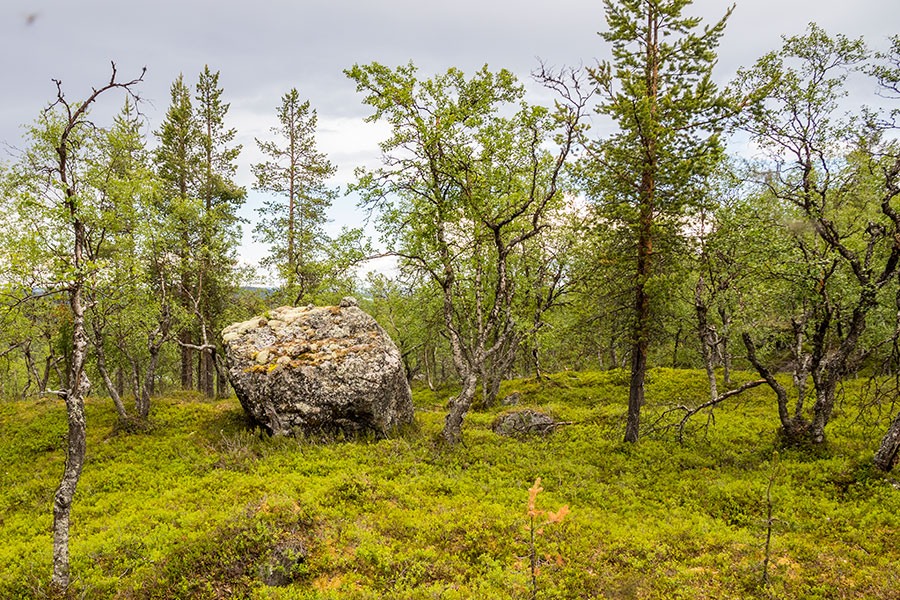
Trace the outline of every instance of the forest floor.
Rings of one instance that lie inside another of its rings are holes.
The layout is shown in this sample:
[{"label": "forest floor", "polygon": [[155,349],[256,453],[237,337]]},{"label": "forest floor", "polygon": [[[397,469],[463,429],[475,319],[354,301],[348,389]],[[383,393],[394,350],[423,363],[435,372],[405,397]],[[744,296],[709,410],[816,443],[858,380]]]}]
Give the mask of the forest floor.
[{"label": "forest floor", "polygon": [[[447,449],[436,442],[450,390],[415,389],[416,425],[388,439],[335,440],[271,438],[249,426],[236,399],[208,402],[188,393],[154,401],[150,426],[141,431],[117,431],[110,400],[88,400],[88,457],[74,503],[71,531],[72,598],[118,599],[242,598],[246,599],[531,598],[529,490],[538,476],[542,481],[535,508],[554,511],[567,504],[571,512],[561,522],[546,525],[535,535],[537,598],[836,598],[897,599],[900,588],[900,485],[870,465],[888,414],[885,405],[879,426],[872,412],[860,413],[862,383],[848,384],[823,450],[780,447],[774,397],[766,387],[755,388],[719,406],[709,427],[688,431],[680,444],[672,431],[646,436],[636,447],[622,443],[627,393],[625,372],[563,372],[543,381],[523,380],[504,383],[503,393],[521,391],[523,406],[549,411],[568,424],[548,436],[513,440],[493,434],[489,425],[505,407],[471,413],[465,422],[465,445]],[[52,498],[64,464],[65,417],[61,401],[0,402],[0,599],[45,598],[50,567]],[[699,404],[708,397],[704,374],[700,371],[657,369],[650,371],[645,423],[673,404]],[[771,490],[773,518],[768,585],[762,585],[768,487],[776,451],[780,462]],[[692,424],[705,426],[708,417],[699,413]]]}]

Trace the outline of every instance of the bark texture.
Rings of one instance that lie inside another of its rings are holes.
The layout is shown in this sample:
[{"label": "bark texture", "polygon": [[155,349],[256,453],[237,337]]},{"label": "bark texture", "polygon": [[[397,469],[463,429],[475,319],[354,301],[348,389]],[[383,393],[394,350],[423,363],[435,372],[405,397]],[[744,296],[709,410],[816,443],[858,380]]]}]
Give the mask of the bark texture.
[{"label": "bark texture", "polygon": [[83,396],[88,393],[90,386],[84,367],[87,356],[87,338],[84,327],[84,312],[81,295],[82,285],[76,285],[70,293],[70,304],[73,315],[73,350],[72,367],[69,379],[74,385],[63,393],[66,402],[68,431],[66,460],[62,479],[54,495],[53,516],[53,550],[51,583],[59,589],[66,589],[69,584],[69,533],[71,508],[86,456],[86,426]]},{"label": "bark texture", "polygon": [[[658,169],[657,142],[652,127],[641,140],[644,152],[639,195],[639,211],[634,332],[632,344],[631,371],[627,422],[624,440],[633,443],[639,440],[640,410],[644,402],[644,387],[646,375],[650,328],[650,298],[647,285],[652,273],[654,215]],[[657,118],[657,98],[659,86],[659,14],[651,8],[647,14],[647,29],[645,75],[651,123]]]},{"label": "bark texture", "polygon": [[83,302],[86,284],[86,254],[89,245],[88,232],[80,206],[78,185],[79,178],[70,168],[70,135],[75,128],[86,123],[86,112],[99,95],[108,90],[116,88],[123,89],[135,97],[131,90],[144,76],[123,84],[116,81],[116,68],[113,62],[111,78],[106,85],[93,89],[93,93],[81,104],[70,104],[62,91],[61,82],[57,81],[57,99],[55,104],[63,109],[66,121],[55,148],[57,162],[52,170],[63,192],[62,205],[72,232],[71,261],[73,273],[66,287],[72,319],[72,338],[71,357],[64,390],[59,392],[66,402],[68,428],[66,461],[61,482],[54,495],[53,518],[53,548],[51,585],[58,590],[66,590],[69,585],[69,529],[71,508],[86,455],[86,428],[83,397],[91,388],[85,369],[87,357],[88,338],[85,326],[85,308]]},{"label": "bark texture", "polygon": [[885,472],[889,472],[892,468],[900,446],[900,415],[899,413],[890,426],[882,440],[879,448],[875,455],[874,460],[876,467]]}]

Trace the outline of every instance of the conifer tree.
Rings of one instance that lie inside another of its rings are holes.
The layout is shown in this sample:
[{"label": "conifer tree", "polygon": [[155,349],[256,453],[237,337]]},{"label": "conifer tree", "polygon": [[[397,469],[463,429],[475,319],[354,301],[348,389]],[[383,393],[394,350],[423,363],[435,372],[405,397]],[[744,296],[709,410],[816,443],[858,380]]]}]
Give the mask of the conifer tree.
[{"label": "conifer tree", "polygon": [[[201,132],[194,117],[190,91],[183,81],[183,75],[179,75],[171,87],[171,103],[163,123],[155,133],[160,143],[154,154],[163,194],[163,211],[173,222],[171,246],[179,258],[180,283],[179,298],[182,309],[189,312],[191,306],[190,295],[195,275],[190,263],[190,249],[194,246],[199,214],[196,196],[196,184],[202,164],[202,158],[198,144]],[[183,389],[193,389],[193,352],[189,346],[181,345],[181,384]],[[191,328],[183,324],[178,333],[179,341],[183,344],[191,344],[193,337]]]},{"label": "conifer tree", "polygon": [[[241,150],[241,145],[230,146],[236,134],[236,129],[226,127],[224,120],[231,105],[221,100],[223,91],[219,84],[219,72],[212,72],[207,64],[201,73],[196,88],[195,118],[201,134],[199,140],[200,165],[197,189],[203,206],[200,224],[201,235],[195,258],[198,270],[193,298],[195,316],[199,322],[199,345],[201,349],[197,388],[211,398],[214,394],[213,376],[215,369],[214,345],[209,344],[209,330],[217,326],[217,317],[222,311],[234,287],[234,251],[240,237],[236,228],[239,222],[236,210],[244,203],[245,191],[234,183],[236,168],[235,162]],[[220,392],[224,392],[224,382],[220,376]]]},{"label": "conifer tree", "polygon": [[677,236],[681,219],[692,206],[699,202],[700,188],[696,183],[708,174],[721,157],[720,118],[725,113],[726,101],[710,78],[716,59],[715,49],[732,9],[715,25],[698,31],[701,19],[681,14],[692,0],[604,0],[609,30],[600,35],[612,45],[613,61],[601,64],[590,72],[603,98],[597,112],[614,120],[620,130],[605,140],[590,144],[586,174],[588,193],[596,199],[603,219],[626,227],[633,242],[634,295],[631,347],[631,375],[626,442],[638,441],[640,409],[643,402],[648,348],[652,331],[655,263],[659,261],[659,241],[666,231]]},{"label": "conifer tree", "polygon": [[219,84],[219,72],[212,73],[207,65],[200,75],[196,88],[196,106],[195,115],[201,134],[199,141],[201,166],[198,190],[205,204],[205,209],[208,214],[218,208],[223,208],[221,216],[233,216],[234,210],[243,201],[243,195],[236,190],[232,180],[236,172],[236,166],[234,162],[240,154],[241,146],[228,147],[234,140],[237,131],[233,128],[226,128],[224,120],[231,105],[221,101],[223,91]]},{"label": "conifer tree", "polygon": [[270,129],[279,141],[256,140],[259,148],[270,159],[251,168],[257,179],[255,189],[280,195],[281,199],[265,201],[259,211],[261,219],[255,230],[257,239],[270,245],[270,255],[262,261],[265,266],[274,267],[280,276],[288,293],[295,295],[297,302],[314,289],[319,273],[316,262],[326,238],[322,227],[335,192],[325,187],[325,182],[337,169],[316,147],[315,134],[317,117],[308,100],[301,103],[297,88],[293,88],[282,97],[282,104],[276,109],[280,125]]},{"label": "conifer tree", "polygon": [[[156,133],[160,143],[155,154],[159,176],[163,180],[165,212],[173,222],[172,246],[179,256],[181,279],[179,295],[181,324],[178,339],[181,350],[181,381],[183,389],[193,388],[194,351],[198,351],[197,388],[210,396],[214,395],[215,345],[210,343],[209,331],[214,327],[234,287],[235,264],[234,251],[239,238],[237,210],[244,200],[245,192],[233,182],[240,146],[228,147],[235,136],[235,130],[226,128],[224,120],[230,105],[221,101],[222,90],[218,85],[219,72],[212,73],[208,65],[200,75],[194,104],[181,74],[172,85],[172,101],[164,123]],[[218,387],[222,393],[227,385],[220,375]]]}]

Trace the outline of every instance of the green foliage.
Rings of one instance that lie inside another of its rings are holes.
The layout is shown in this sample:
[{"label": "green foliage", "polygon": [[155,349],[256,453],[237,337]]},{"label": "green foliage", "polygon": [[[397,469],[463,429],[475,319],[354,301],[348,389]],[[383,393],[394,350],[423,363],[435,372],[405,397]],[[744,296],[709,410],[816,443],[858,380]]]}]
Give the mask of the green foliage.
[{"label": "green foliage", "polygon": [[548,109],[523,103],[524,90],[512,73],[503,69],[494,74],[485,67],[469,77],[456,68],[431,79],[420,79],[412,63],[392,69],[375,63],[346,70],[373,109],[369,122],[384,121],[392,127],[391,135],[381,145],[385,167],[372,171],[360,169],[354,189],[362,194],[364,207],[379,210],[378,225],[386,241],[403,257],[405,267],[439,279],[450,254],[461,278],[472,278],[478,262],[487,270],[496,250],[489,241],[495,228],[505,245],[516,246],[516,238],[530,229],[530,218],[543,220],[546,204],[559,205],[563,194],[554,194],[557,183],[550,153],[539,150],[559,124]]},{"label": "green foliage", "polygon": [[[214,332],[221,330],[242,274],[237,267],[236,249],[239,243],[241,219],[237,213],[247,193],[233,181],[241,147],[231,145],[236,133],[225,121],[230,105],[222,101],[223,90],[219,85],[219,72],[212,72],[207,65],[199,77],[193,103],[189,88],[180,74],[171,87],[171,102],[164,121],[155,134],[159,138],[154,157],[162,193],[157,206],[160,217],[157,228],[166,263],[165,276],[170,278],[168,289],[158,290],[158,296],[165,296],[169,318],[180,342],[207,347],[218,343]],[[209,395],[213,394],[213,357],[208,349],[201,352],[203,359],[198,372],[199,386]],[[182,382],[191,388],[192,371],[185,368],[192,363],[192,350],[182,346]]]},{"label": "green foliage", "polygon": [[371,300],[363,302],[362,307],[378,321],[398,347],[409,379],[420,375],[433,384],[437,377],[435,373],[435,361],[438,353],[446,354],[446,340],[433,332],[442,330],[443,324],[439,293],[434,286],[420,280],[412,279],[405,282],[399,279],[391,279],[375,272],[367,276],[366,296]]},{"label": "green foliage", "polygon": [[[885,140],[883,127],[860,115],[846,115],[841,106],[848,74],[860,69],[871,56],[862,40],[832,35],[812,23],[804,35],[783,38],[783,47],[760,58],[752,68],[740,70],[735,85],[753,101],[737,123],[763,151],[763,160],[751,170],[750,179],[756,184],[757,206],[768,207],[768,241],[760,246],[758,267],[768,281],[758,287],[759,276],[743,284],[762,300],[744,338],[749,353],[753,344],[751,336],[764,339],[765,332],[789,340],[797,396],[803,401],[803,387],[809,374],[816,392],[810,424],[800,409],[790,418],[786,393],[782,391],[780,418],[788,436],[799,438],[798,431],[805,431],[814,442],[822,442],[834,403],[834,387],[853,368],[884,344],[897,338],[895,300],[900,249],[895,242],[900,223],[896,210],[897,179],[900,168],[896,143]],[[772,253],[776,244],[785,251]]]},{"label": "green foliage", "polygon": [[[755,388],[720,407],[706,436],[688,436],[682,446],[669,437],[646,436],[638,447],[620,442],[628,389],[627,372],[563,372],[544,379],[505,382],[502,392],[521,391],[525,406],[538,407],[573,422],[547,437],[517,441],[496,436],[487,427],[501,408],[470,415],[466,446],[435,447],[448,391],[414,390],[419,427],[393,439],[330,441],[270,437],[251,428],[235,400],[199,402],[197,394],[159,401],[149,430],[111,434],[117,417],[107,402],[88,400],[89,455],[73,511],[73,598],[241,598],[257,600],[415,598],[523,598],[531,588],[524,506],[530,482],[543,478],[540,506],[572,508],[564,522],[545,528],[537,548],[542,563],[537,598],[750,598],[761,597],[852,598],[891,597],[899,578],[900,493],[868,463],[876,442],[871,429],[855,420],[858,393],[849,386],[829,447],[816,453],[794,448],[782,449],[776,495],[776,541],[771,551],[770,590],[760,586],[767,484],[778,439],[773,424],[773,396],[766,388]],[[62,456],[63,409],[58,401],[0,403],[0,596],[12,600],[42,598],[46,587],[49,510]],[[704,374],[694,371],[654,369],[648,373],[648,421],[674,403],[700,403],[708,397]],[[264,586],[262,576],[284,570],[290,581],[283,587]]]},{"label": "green foliage", "polygon": [[[601,35],[612,47],[613,61],[590,71],[599,89],[601,101],[597,111],[615,120],[621,131],[595,144],[602,160],[587,164],[589,189],[602,201],[606,214],[633,226],[638,220],[637,208],[649,201],[661,228],[671,225],[667,221],[702,203],[702,178],[712,174],[723,154],[721,132],[730,109],[729,97],[719,91],[712,79],[717,47],[733,7],[715,24],[701,28],[701,19],[682,14],[692,0],[604,0],[608,27]],[[643,179],[649,172],[655,181],[650,199]]]},{"label": "green foliage", "polygon": [[[829,35],[814,25],[742,71],[734,84],[744,110],[736,121],[766,154],[742,170],[723,161],[722,118],[739,108],[711,82],[716,48],[729,14],[703,29],[699,19],[684,16],[690,0],[606,0],[611,61],[592,71],[601,113],[619,129],[589,146],[575,178],[562,168],[585,126],[579,122],[587,99],[576,80],[541,74],[562,97],[556,111],[527,102],[524,88],[508,70],[420,76],[412,63],[392,69],[375,62],[346,71],[378,121],[389,125],[381,168],[359,171],[354,189],[373,212],[384,239],[400,260],[400,277],[371,276],[362,288],[352,266],[371,251],[359,228],[331,238],[321,228],[335,192],[324,184],[335,171],[315,146],[316,114],[295,89],[282,96],[274,141],[257,141],[268,161],[254,167],[258,191],[283,196],[267,203],[256,231],[285,284],[278,291],[239,289],[235,255],[244,191],[234,184],[239,149],[227,124],[219,73],[205,67],[195,88],[175,81],[170,105],[151,153],[130,101],[108,129],[80,120],[66,139],[71,190],[53,176],[68,108],[62,98],[25,131],[29,145],[17,163],[0,165],[0,397],[38,399],[0,405],[0,598],[47,598],[50,504],[64,457],[66,427],[59,401],[44,398],[47,389],[65,389],[76,331],[61,295],[20,303],[29,293],[84,291],[93,360],[88,366],[94,392],[113,392],[117,373],[135,400],[174,386],[195,367],[196,351],[175,344],[217,344],[215,330],[281,303],[336,303],[342,295],[361,292],[363,305],[398,342],[408,377],[428,384],[415,392],[418,423],[393,439],[272,439],[250,426],[235,401],[205,402],[189,391],[161,400],[150,421],[118,416],[101,399],[88,402],[89,460],[73,509],[73,598],[522,598],[530,589],[520,507],[526,483],[542,476],[552,493],[547,506],[573,506],[573,516],[541,539],[562,558],[546,562],[539,597],[889,597],[899,585],[897,491],[868,461],[898,383],[841,381],[852,372],[896,372],[898,361],[897,109],[861,110],[844,117],[842,106],[847,75],[867,73],[888,100],[900,99],[900,37],[884,53],[870,53],[861,40]],[[767,364],[801,373],[792,396],[807,403],[795,413],[801,423],[813,408],[829,421],[829,444],[781,447],[770,392],[760,386],[693,420],[678,446],[662,423],[708,397],[708,382],[695,371],[654,368],[647,373],[644,442],[633,449],[619,443],[631,373],[618,369],[637,354],[649,356],[649,364],[697,365],[694,290],[719,328],[718,349],[735,355],[737,333],[751,331]],[[501,439],[490,431],[495,385],[510,371],[536,378],[502,383],[499,395],[521,392],[525,404],[558,415],[566,424],[544,439]],[[781,521],[771,555],[771,590],[759,588],[769,458],[778,447],[784,458],[773,505]],[[454,408],[465,414],[480,380],[483,399],[465,431],[467,446],[449,449],[434,443],[450,399],[465,396],[452,382],[455,365],[467,399]],[[71,253],[73,217],[84,234],[83,257]],[[543,370],[610,367],[541,377]],[[209,353],[201,367],[209,394],[212,371]],[[263,578],[287,580],[284,588],[262,585]]]},{"label": "green foliage", "polygon": [[721,134],[732,103],[727,94],[720,93],[712,78],[718,43],[733,8],[716,24],[700,28],[702,19],[682,14],[692,0],[604,0],[608,30],[600,34],[612,47],[613,60],[588,70],[601,98],[597,112],[614,120],[618,130],[607,138],[592,142],[579,167],[584,189],[595,205],[597,226],[606,242],[601,260],[605,260],[616,284],[611,295],[617,298],[615,309],[624,313],[617,287],[624,287],[633,297],[625,328],[631,348],[632,389],[625,439],[637,442],[649,344],[660,324],[660,315],[685,279],[677,259],[690,235],[684,224],[705,202],[705,184],[725,155]]},{"label": "green foliage", "polygon": [[[504,376],[518,344],[528,334],[513,314],[517,284],[533,285],[539,295],[544,282],[537,278],[522,282],[525,249],[551,224],[556,211],[565,211],[567,184],[562,170],[577,136],[587,96],[560,83],[567,93],[554,111],[524,102],[524,88],[508,70],[492,72],[485,66],[469,77],[455,67],[430,79],[420,78],[412,62],[392,69],[377,63],[357,65],[346,71],[373,110],[368,122],[384,122],[391,126],[390,136],[381,143],[382,167],[373,170],[357,169],[357,181],[350,189],[360,192],[362,205],[378,216],[377,225],[391,251],[399,257],[402,273],[439,291],[444,332],[448,337],[454,368],[464,383],[442,434],[449,443],[458,443],[463,419],[472,402],[478,377],[486,390],[490,379]],[[553,152],[545,148],[553,142],[558,146]]]},{"label": "green foliage", "polygon": [[256,140],[259,149],[270,159],[251,168],[256,178],[255,189],[278,194],[282,198],[266,200],[258,210],[260,219],[255,228],[256,239],[270,246],[270,253],[261,264],[273,270],[281,282],[285,301],[297,304],[315,299],[316,295],[342,286],[348,268],[370,252],[360,229],[345,228],[337,238],[332,239],[323,230],[327,217],[326,212],[337,195],[337,191],[326,187],[325,182],[336,172],[336,168],[316,147],[315,136],[318,116],[308,100],[301,103],[298,90],[294,88],[283,96],[277,111],[279,126],[270,129],[278,138],[277,142]]}]

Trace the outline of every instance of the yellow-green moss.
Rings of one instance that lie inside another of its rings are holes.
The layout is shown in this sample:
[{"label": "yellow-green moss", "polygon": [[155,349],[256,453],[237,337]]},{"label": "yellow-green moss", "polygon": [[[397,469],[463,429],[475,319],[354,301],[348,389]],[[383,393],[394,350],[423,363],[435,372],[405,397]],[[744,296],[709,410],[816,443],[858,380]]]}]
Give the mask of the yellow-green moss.
[{"label": "yellow-green moss", "polygon": [[[542,476],[538,509],[569,505],[572,514],[534,540],[541,559],[538,597],[685,600],[740,598],[868,599],[896,597],[900,575],[900,494],[869,463],[878,441],[871,426],[854,419],[863,401],[853,381],[847,383],[843,409],[830,427],[831,443],[825,452],[781,447],[781,469],[773,487],[775,529],[769,588],[760,585],[765,492],[777,438],[773,394],[761,386],[717,408],[715,422],[678,442],[671,437],[646,437],[636,447],[621,442],[629,386],[622,372],[558,374],[547,379],[505,382],[500,394],[520,390],[523,406],[539,407],[573,423],[549,437],[522,442],[497,437],[488,426],[500,408],[466,416],[465,444],[451,449],[434,445],[446,414],[442,407],[454,388],[414,389],[418,425],[391,439],[334,440],[273,438],[249,427],[237,401],[154,398],[149,431],[111,433],[117,416],[109,399],[87,399],[89,457],[73,508],[71,555],[77,596],[98,600],[189,600],[220,597],[260,600],[415,599],[422,598],[511,600],[528,596],[528,486]],[[40,599],[49,579],[53,495],[65,456],[65,408],[60,401],[0,403],[0,599]],[[654,369],[647,386],[647,420],[655,419],[674,402],[696,405],[709,397],[704,372]],[[277,545],[300,537],[309,553],[290,586],[269,589],[259,581],[259,566]]]}]

